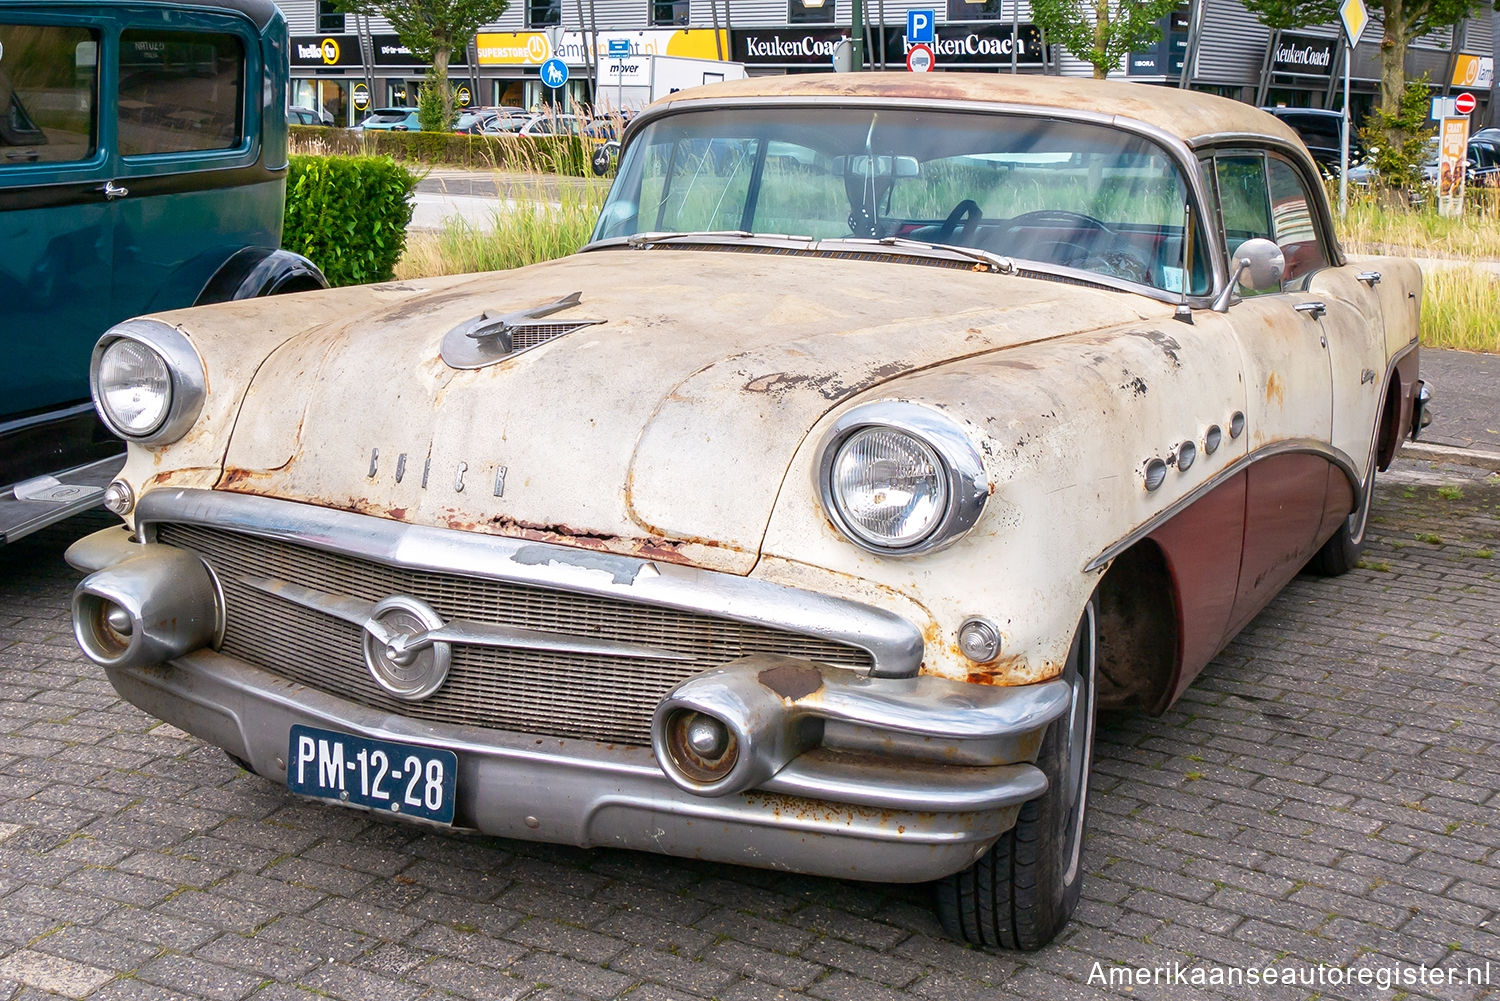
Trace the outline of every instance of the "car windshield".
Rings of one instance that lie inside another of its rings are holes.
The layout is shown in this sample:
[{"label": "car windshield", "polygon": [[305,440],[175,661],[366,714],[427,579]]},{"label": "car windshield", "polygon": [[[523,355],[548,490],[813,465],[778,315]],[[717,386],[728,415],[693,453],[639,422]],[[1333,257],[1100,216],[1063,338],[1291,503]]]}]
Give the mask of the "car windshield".
[{"label": "car windshield", "polygon": [[[1075,267],[1173,292],[1182,290],[1183,235],[1187,188],[1176,162],[1154,143],[1122,130],[1039,117],[923,110],[918,109],[802,108],[705,110],[672,114],[649,124],[630,144],[594,234],[595,241],[644,233],[723,231],[802,235],[814,239],[892,237],[977,248],[994,254]],[[1200,239],[1191,293],[1206,292],[1207,268]]]}]

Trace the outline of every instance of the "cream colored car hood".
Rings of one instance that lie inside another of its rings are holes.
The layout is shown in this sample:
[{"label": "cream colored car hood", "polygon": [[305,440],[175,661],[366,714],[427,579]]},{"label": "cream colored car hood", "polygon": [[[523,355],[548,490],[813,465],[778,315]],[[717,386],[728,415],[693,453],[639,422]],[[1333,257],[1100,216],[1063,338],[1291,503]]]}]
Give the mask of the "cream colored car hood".
[{"label": "cream colored car hood", "polygon": [[[835,405],[906,373],[1014,344],[1166,315],[1170,308],[1133,295],[894,261],[854,261],[713,251],[619,249],[584,254],[517,271],[487,274],[370,309],[358,290],[330,294],[348,297],[347,318],[314,326],[278,348],[256,373],[236,421],[218,488],[294,499],[411,522],[554,541],[746,573],[751,569],[792,455],[814,424]],[[479,371],[452,370],[438,354],[445,332],[482,311],[495,315],[550,302],[581,290],[582,304],[547,320],[603,320]]]}]

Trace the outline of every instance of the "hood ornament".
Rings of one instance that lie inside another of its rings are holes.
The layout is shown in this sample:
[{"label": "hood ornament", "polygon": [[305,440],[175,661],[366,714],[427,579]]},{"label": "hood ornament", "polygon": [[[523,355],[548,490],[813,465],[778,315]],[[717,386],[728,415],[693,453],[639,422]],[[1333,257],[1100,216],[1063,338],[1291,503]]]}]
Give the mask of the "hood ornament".
[{"label": "hood ornament", "polygon": [[541,318],[580,305],[582,291],[576,291],[553,302],[503,314],[492,314],[486,311],[457,325],[446,333],[441,343],[440,352],[443,361],[452,368],[466,370],[483,368],[585,326],[603,323],[603,320],[587,319],[541,322]]}]

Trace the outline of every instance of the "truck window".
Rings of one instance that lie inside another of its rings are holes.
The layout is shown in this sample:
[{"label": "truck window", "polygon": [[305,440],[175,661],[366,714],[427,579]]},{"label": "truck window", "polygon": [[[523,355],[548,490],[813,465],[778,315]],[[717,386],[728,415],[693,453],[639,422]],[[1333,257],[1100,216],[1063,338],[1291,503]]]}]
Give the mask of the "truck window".
[{"label": "truck window", "polygon": [[69,162],[87,159],[96,148],[97,122],[96,110],[98,33],[84,27],[11,24],[0,22],[0,166],[40,162]]},{"label": "truck window", "polygon": [[221,33],[129,29],[122,33],[120,62],[119,111],[119,141],[122,155],[156,154],[227,149],[239,145],[243,134],[244,50],[238,37]]}]

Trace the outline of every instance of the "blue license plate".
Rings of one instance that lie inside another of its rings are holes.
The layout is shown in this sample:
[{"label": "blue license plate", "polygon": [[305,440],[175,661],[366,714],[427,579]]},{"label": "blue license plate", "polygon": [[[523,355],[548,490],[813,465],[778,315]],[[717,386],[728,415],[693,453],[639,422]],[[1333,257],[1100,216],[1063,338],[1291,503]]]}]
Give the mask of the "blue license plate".
[{"label": "blue license plate", "polygon": [[289,735],[287,786],[293,792],[397,815],[446,824],[453,822],[457,764],[456,754],[447,750],[369,738],[295,724]]}]

